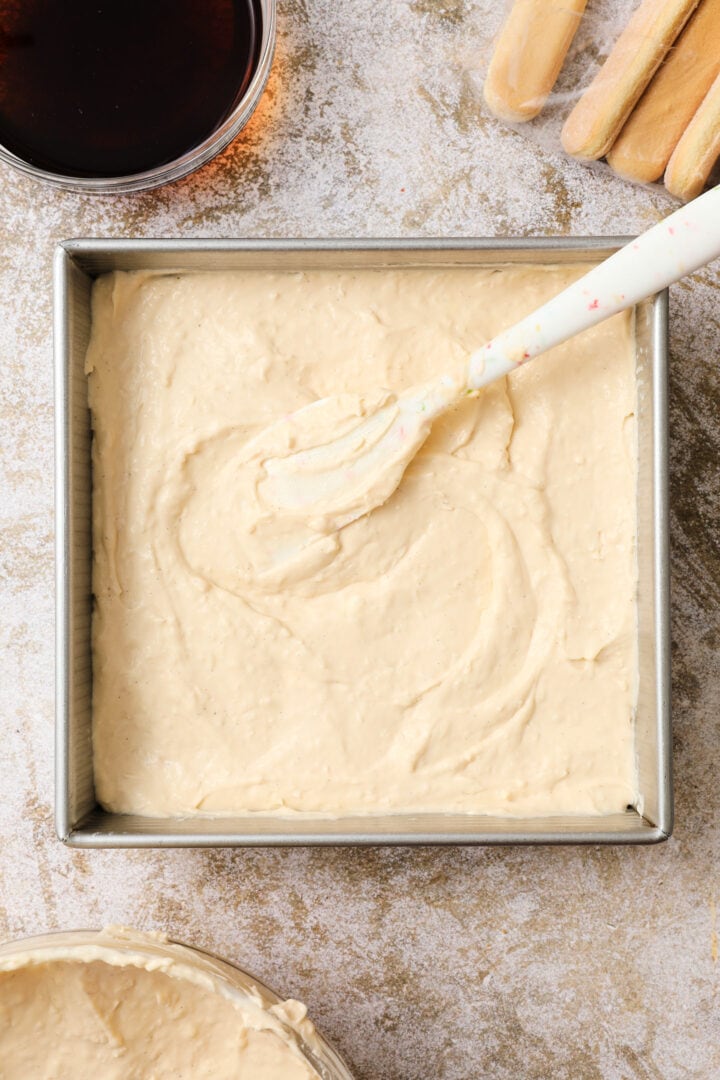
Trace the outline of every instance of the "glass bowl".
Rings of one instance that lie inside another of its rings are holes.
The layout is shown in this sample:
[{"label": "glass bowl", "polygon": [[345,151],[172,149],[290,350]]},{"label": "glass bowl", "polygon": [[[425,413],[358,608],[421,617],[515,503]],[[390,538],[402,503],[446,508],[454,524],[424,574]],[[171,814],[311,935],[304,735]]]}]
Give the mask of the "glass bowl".
[{"label": "glass bowl", "polygon": [[261,97],[268,79],[274,53],[276,36],[276,0],[255,0],[261,16],[262,29],[256,69],[245,91],[231,112],[211,134],[193,148],[176,159],[142,172],[127,175],[95,177],[65,175],[40,168],[18,156],[0,144],[0,160],[29,176],[46,184],[68,191],[104,194],[118,194],[145,191],[177,180],[200,168],[224,149],[248,123]]},{"label": "glass bowl", "polygon": [[[100,931],[79,930],[58,932],[24,938],[0,944],[0,973],[15,970],[29,965],[65,961],[102,962],[116,966],[137,966],[156,971],[165,971],[227,997],[268,1008],[282,1003],[282,999],[262,983],[240,968],[210,953],[166,938],[161,934],[144,933],[119,927],[111,927]],[[302,1056],[322,1080],[353,1080],[352,1075],[338,1054],[306,1018],[296,1025],[287,1023],[276,1012],[274,1016],[291,1036]]]}]

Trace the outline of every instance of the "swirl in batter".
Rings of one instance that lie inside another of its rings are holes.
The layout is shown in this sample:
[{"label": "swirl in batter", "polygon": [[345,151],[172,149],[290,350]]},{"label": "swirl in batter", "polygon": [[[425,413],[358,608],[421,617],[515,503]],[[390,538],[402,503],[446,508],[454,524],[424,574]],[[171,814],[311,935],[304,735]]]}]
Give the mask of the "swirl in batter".
[{"label": "swirl in batter", "polygon": [[461,268],[106,276],[95,287],[88,366],[94,429],[94,741],[96,786],[109,809],[158,814],[249,812],[319,815],[435,811],[524,815],[618,811],[636,799],[633,740],[636,658],[635,595],[635,383],[631,317],[625,314],[595,328],[444,415],[385,505],[338,530],[321,518],[303,520],[273,515],[248,464],[257,434],[300,406],[332,394],[356,392],[347,415],[374,408],[373,387],[404,389],[461,362],[475,347],[564,287],[582,268]]}]

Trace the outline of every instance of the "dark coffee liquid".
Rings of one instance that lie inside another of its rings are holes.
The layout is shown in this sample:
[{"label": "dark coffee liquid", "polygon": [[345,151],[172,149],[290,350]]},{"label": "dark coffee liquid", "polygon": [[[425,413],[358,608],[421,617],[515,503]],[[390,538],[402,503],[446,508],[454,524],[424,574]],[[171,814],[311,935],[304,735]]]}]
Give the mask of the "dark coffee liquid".
[{"label": "dark coffee liquid", "polygon": [[247,86],[257,65],[262,26],[256,0],[0,0],[0,143],[21,158],[42,169],[70,176],[97,177],[121,176],[146,171],[180,157],[211,135],[234,108]]}]

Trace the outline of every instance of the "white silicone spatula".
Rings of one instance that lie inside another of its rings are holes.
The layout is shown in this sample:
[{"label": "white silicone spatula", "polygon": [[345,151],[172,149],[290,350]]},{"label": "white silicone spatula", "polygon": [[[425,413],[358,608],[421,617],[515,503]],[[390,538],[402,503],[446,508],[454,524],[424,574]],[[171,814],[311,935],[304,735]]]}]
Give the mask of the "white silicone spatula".
[{"label": "white silicone spatula", "polygon": [[398,393],[364,399],[346,395],[320,400],[281,420],[252,440],[250,456],[256,465],[256,488],[263,504],[281,514],[318,521],[318,531],[326,533],[340,528],[385,502],[400,482],[405,469],[427,437],[434,419],[464,396],[474,392],[580,332],[659,291],[720,255],[720,187],[715,188],[677,211],[634,240],[534,312],[474,352],[461,376],[445,374],[430,383]]}]

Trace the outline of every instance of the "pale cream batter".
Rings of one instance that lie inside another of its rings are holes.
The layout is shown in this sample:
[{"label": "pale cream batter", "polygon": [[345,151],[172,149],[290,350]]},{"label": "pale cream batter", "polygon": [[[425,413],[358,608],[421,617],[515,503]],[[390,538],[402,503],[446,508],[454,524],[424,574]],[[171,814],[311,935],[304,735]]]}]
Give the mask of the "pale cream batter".
[{"label": "pale cream batter", "polygon": [[328,394],[405,388],[462,364],[472,350],[567,285],[583,268],[532,267],[495,270],[473,268],[291,273],[244,272],[185,275],[114,274],[95,284],[88,366],[94,428],[94,747],[97,796],[111,810],[159,814],[246,812],[320,814],[437,811],[525,815],[619,811],[638,799],[632,738],[636,687],[635,550],[636,491],[634,354],[631,315],[615,316],[443,416],[386,505],[333,533],[286,574],[266,573],[263,532],[249,530],[243,455],[249,439],[287,413]]},{"label": "pale cream batter", "polygon": [[317,1036],[301,1004],[293,1001],[273,1005],[258,990],[233,985],[233,973],[220,970],[224,966],[155,937],[122,930],[108,930],[101,933],[59,934],[0,955],[0,1074],[4,1080],[317,1080],[319,1075],[301,1049],[316,1050]]}]

